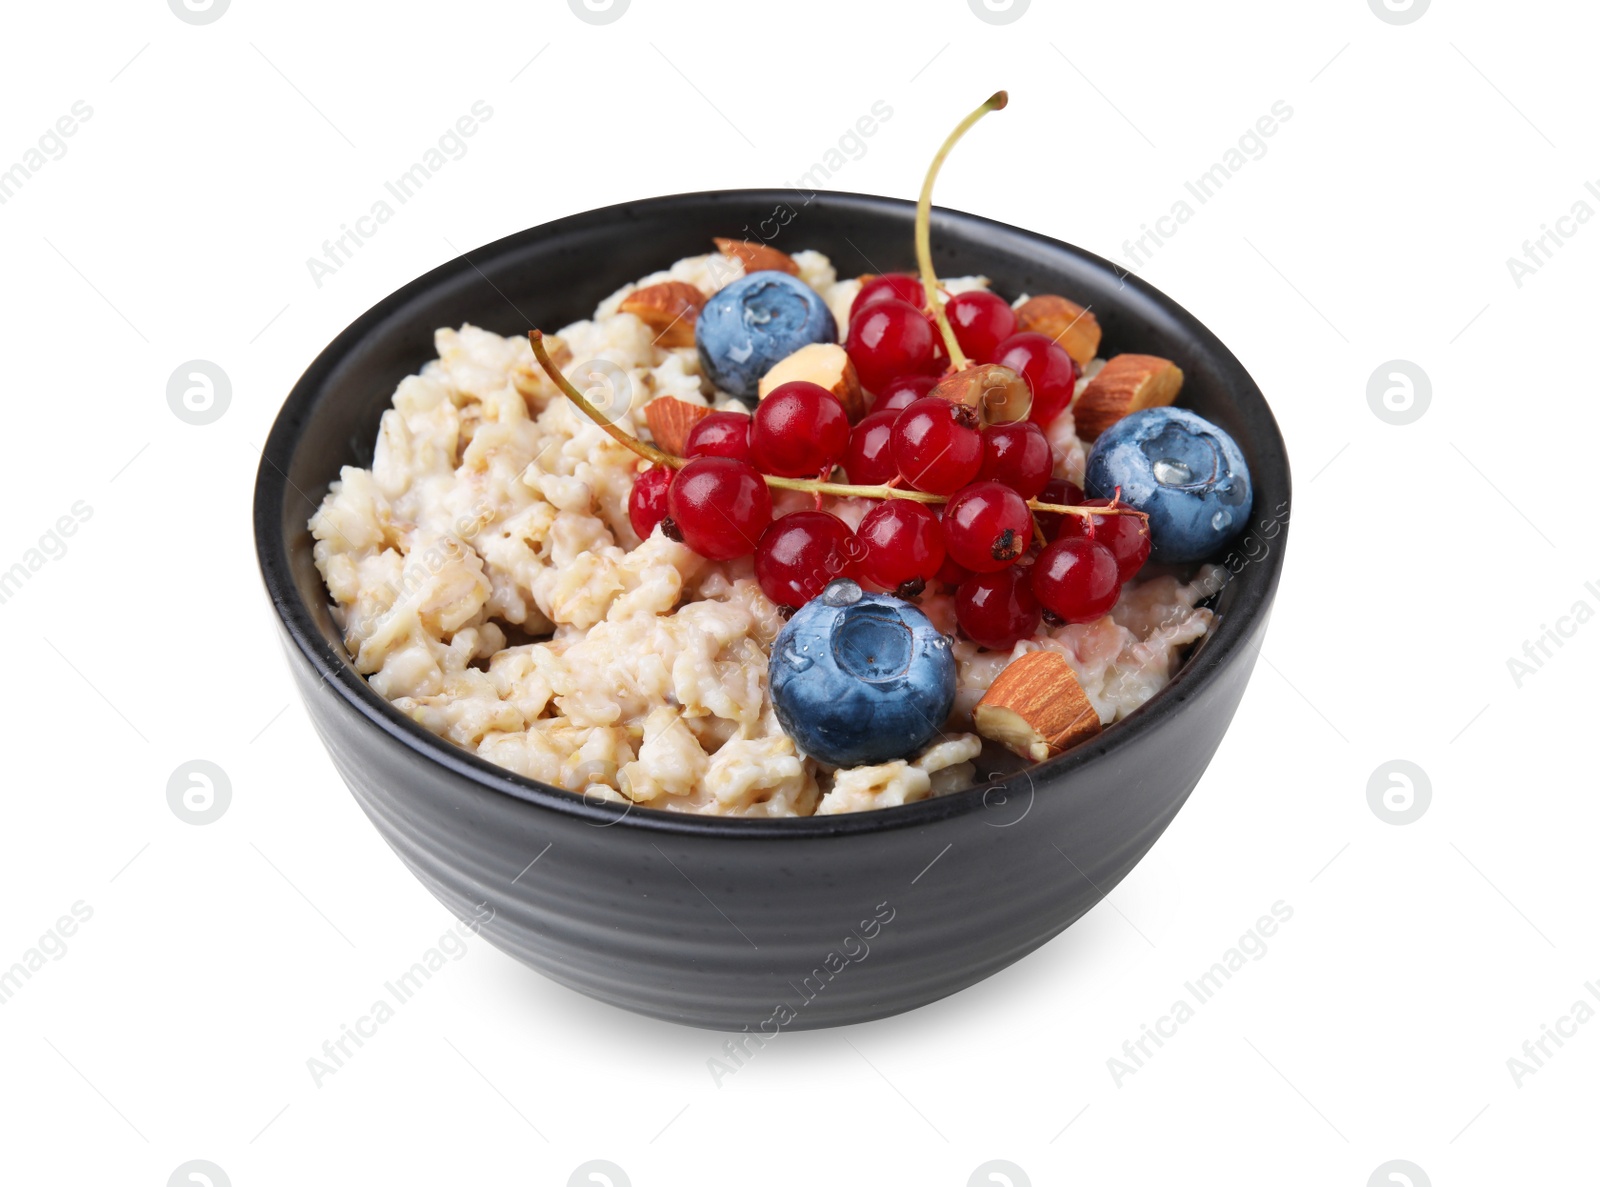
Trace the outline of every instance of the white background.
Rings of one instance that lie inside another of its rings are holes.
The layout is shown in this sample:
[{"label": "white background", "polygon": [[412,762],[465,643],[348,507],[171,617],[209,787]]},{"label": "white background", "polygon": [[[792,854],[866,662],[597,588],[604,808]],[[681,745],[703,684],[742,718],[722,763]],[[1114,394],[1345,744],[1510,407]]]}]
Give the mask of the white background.
[{"label": "white background", "polygon": [[[563,1183],[587,1159],[614,1161],[633,1184],[965,1183],[983,1161],[1008,1159],[1034,1184],[1198,1181],[1362,1186],[1382,1162],[1409,1159],[1435,1184],[1569,1182],[1592,1163],[1600,1020],[1584,1026],[1518,1087],[1505,1062],[1600,980],[1594,920],[1594,668],[1600,626],[1584,625],[1518,686],[1506,661],[1581,600],[1600,610],[1593,527],[1597,220],[1518,286],[1505,262],[1596,185],[1592,7],[1438,0],[1415,24],[1386,24],[1363,1],[1034,5],[1014,24],[986,24],[962,1],[775,5],[638,1],[613,25],[585,24],[559,0],[473,0],[439,5],[239,0],[214,24],[187,25],[162,2],[10,5],[0,109],[0,169],[83,99],[94,115],[0,210],[7,359],[1,569],[81,500],[93,517],[5,604],[7,793],[0,851],[0,967],[18,959],[80,899],[94,915],[0,1011],[5,1181],[160,1186],[186,1160],[212,1160],[234,1184]],[[384,846],[339,782],[294,698],[255,571],[248,510],[259,447],[286,391],[315,353],[372,302],[456,253],[562,215],[638,196],[792,181],[880,98],[894,115],[834,179],[835,188],[913,197],[932,149],[963,112],[1003,85],[1013,106],[978,126],[944,172],[938,199],[1116,256],[1279,99],[1294,116],[1141,272],[1220,334],[1266,390],[1290,444],[1297,486],[1290,558],[1260,666],[1222,750],[1176,824],[1109,899],[1046,949],[973,989],[910,1015],[840,1031],[789,1034],[718,1088],[706,1069],[721,1036],[638,1019],[560,989],[477,940],[320,1088],[305,1064],[453,923]],[[480,98],[495,111],[468,147],[321,288],[305,264]],[[1106,1064],[1279,899],[1295,912],[1267,949],[1120,1087]],[[167,777],[195,757],[219,763],[233,785],[227,814],[198,828],[168,810]],[[195,357],[226,370],[233,401],[215,424],[184,424],[166,405],[168,375]],[[1421,820],[1396,827],[1368,807],[1368,776],[1394,757],[1422,766],[1433,798]],[[1414,424],[1387,424],[1368,407],[1368,376],[1397,357],[1430,376],[1433,402]]]}]

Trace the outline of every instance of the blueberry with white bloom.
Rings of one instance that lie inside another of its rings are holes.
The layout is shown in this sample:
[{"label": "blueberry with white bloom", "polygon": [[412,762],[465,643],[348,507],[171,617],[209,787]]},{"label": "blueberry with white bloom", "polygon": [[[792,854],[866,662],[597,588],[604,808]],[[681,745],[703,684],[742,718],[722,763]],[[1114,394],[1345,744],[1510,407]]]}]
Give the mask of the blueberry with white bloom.
[{"label": "blueberry with white bloom", "polygon": [[877,764],[913,754],[938,734],[954,704],[957,680],[951,640],[938,632],[920,610],[899,598],[865,593],[855,582],[840,578],[795,613],[780,632],[773,647],[769,670],[770,689],[778,720],[801,751],[828,764],[843,767]]},{"label": "blueberry with white bloom", "polygon": [[1198,561],[1216,554],[1246,527],[1253,497],[1250,475],[1240,448],[1225,431],[1191,411],[1174,407],[1157,407],[1135,412],[1113,424],[1099,436],[1088,459],[1084,484],[1088,495],[1109,499],[1120,486],[1123,500],[1148,515],[1153,561],[1171,563]]},{"label": "blueberry with white bloom", "polygon": [[742,398],[757,396],[759,380],[774,365],[807,344],[838,342],[836,323],[823,298],[800,279],[780,271],[758,271],[733,282],[711,296],[698,315],[695,328],[696,345],[702,370],[718,389]]}]

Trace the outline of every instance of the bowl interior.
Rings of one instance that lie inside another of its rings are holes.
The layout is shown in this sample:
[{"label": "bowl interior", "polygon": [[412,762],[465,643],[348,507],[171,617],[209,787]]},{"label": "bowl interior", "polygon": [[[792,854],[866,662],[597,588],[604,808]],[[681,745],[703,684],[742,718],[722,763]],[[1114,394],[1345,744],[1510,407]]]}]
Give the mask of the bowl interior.
[{"label": "bowl interior", "polygon": [[[828,254],[840,276],[913,270],[913,202],[860,195],[757,190],[678,195],[593,211],[517,234],[467,253],[402,288],[359,318],[316,359],[290,394],[269,437],[258,476],[255,512],[258,554],[270,597],[290,640],[361,713],[428,759],[467,769],[503,791],[563,811],[601,814],[611,809],[504,771],[425,731],[378,697],[351,666],[313,560],[308,520],[343,466],[369,466],[380,420],[398,383],[435,357],[433,331],[469,323],[510,336],[537,326],[549,332],[591,314],[598,303],[625,283],[710,247],[713,235],[764,240],[790,253],[810,248]],[[1240,444],[1252,473],[1256,498],[1246,542],[1273,524],[1272,536],[1238,557],[1237,572],[1214,601],[1218,621],[1167,688],[1096,741],[1044,764],[1051,778],[1114,748],[1119,734],[1201,687],[1218,659],[1242,640],[1253,617],[1269,603],[1281,566],[1290,492],[1288,463],[1280,434],[1258,386],[1217,338],[1174,302],[1098,257],[1039,235],[967,214],[935,209],[931,231],[936,270],[943,276],[984,274],[1007,299],[1026,293],[1058,292],[1090,308],[1103,326],[1102,357],[1127,351],[1174,359],[1186,375],[1180,402],[1226,429]],[[981,789],[935,800],[848,816],[781,821],[716,820],[634,808],[630,819],[663,827],[726,830],[802,827],[835,832],[905,825],[977,806]]]}]

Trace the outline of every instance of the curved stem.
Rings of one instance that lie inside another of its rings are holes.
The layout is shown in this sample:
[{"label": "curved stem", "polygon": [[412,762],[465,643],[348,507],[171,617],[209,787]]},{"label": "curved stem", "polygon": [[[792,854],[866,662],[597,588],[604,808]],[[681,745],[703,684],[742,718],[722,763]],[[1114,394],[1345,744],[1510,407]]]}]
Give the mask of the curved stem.
[{"label": "curved stem", "polygon": [[[529,335],[534,354],[547,375],[580,410],[616,440],[639,456],[655,464],[681,469],[691,460],[670,455],[611,424],[557,368],[544,347],[541,332],[534,328]],[[859,497],[877,499],[903,499],[926,504],[944,504],[949,497],[889,484],[870,486],[761,474],[768,487],[841,497]],[[1032,511],[1092,517],[1128,515],[1147,520],[1147,514],[1126,506],[1082,507],[1027,500],[1027,505]]]},{"label": "curved stem", "polygon": [[536,358],[545,372],[561,391],[606,433],[635,453],[649,461],[676,469],[684,466],[685,460],[668,454],[626,432],[606,419],[574,385],[557,368],[544,346],[542,332],[534,328],[528,335]]},{"label": "curved stem", "polygon": [[919,273],[923,283],[928,311],[933,315],[945,343],[954,371],[966,370],[968,362],[958,344],[938,296],[938,285],[931,258],[930,226],[932,193],[936,177],[946,157],[960,138],[988,112],[1003,109],[1009,100],[1004,90],[997,92],[966,117],[952,132],[937,152],[929,168],[919,197],[914,234]]}]

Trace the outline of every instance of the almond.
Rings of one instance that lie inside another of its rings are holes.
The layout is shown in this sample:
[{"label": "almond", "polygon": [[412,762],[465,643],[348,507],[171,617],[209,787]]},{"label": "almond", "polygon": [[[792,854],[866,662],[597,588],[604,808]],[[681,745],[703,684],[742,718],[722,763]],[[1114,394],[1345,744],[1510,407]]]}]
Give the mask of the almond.
[{"label": "almond", "polygon": [[1077,435],[1082,441],[1091,442],[1109,426],[1129,414],[1142,409],[1172,404],[1182,387],[1183,373],[1172,361],[1155,356],[1123,354],[1112,358],[1089,382],[1072,406]]},{"label": "almond", "polygon": [[1096,318],[1089,310],[1063,297],[1055,295],[1040,295],[1029,299],[1016,309],[1017,330],[1043,333],[1060,344],[1081,368],[1085,366],[1096,357],[1101,338],[1101,329]]},{"label": "almond", "polygon": [[928,394],[973,408],[984,425],[1015,422],[1027,419],[1033,396],[1027,382],[1011,369],[997,364],[980,364],[944,377]]},{"label": "almond", "polygon": [[720,252],[725,256],[739,259],[743,264],[746,274],[764,270],[782,271],[792,275],[798,275],[799,267],[789,255],[781,251],[756,242],[715,237],[714,242]]},{"label": "almond", "polygon": [[1099,716],[1086,697],[1072,668],[1057,651],[1037,650],[1025,654],[1007,665],[978,703],[973,714],[979,734],[1004,745],[1018,755],[1038,763],[1100,732]]},{"label": "almond", "polygon": [[771,390],[783,383],[800,380],[818,384],[839,398],[852,422],[859,420],[865,411],[865,399],[853,364],[842,345],[828,343],[813,343],[802,347],[773,366],[760,381],[758,391],[759,398],[765,398]]},{"label": "almond", "polygon": [[619,311],[635,315],[656,333],[655,344],[664,348],[687,347],[695,345],[695,323],[707,297],[694,285],[679,281],[668,281],[635,289],[619,304]]},{"label": "almond", "polygon": [[684,456],[688,435],[695,424],[710,414],[712,409],[667,396],[659,396],[644,405],[644,415],[653,440],[657,447],[675,456]]}]

